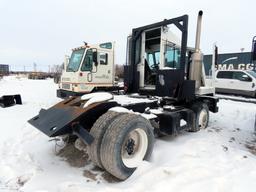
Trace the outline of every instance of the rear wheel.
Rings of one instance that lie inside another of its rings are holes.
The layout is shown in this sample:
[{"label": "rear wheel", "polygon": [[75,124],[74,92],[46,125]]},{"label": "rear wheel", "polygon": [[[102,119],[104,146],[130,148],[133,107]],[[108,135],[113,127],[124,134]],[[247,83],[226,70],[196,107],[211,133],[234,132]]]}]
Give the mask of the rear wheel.
[{"label": "rear wheel", "polygon": [[123,180],[129,177],[143,160],[148,160],[152,152],[153,148],[153,144],[154,138],[153,129],[151,125],[147,120],[142,117],[138,115],[132,114],[125,114],[118,117],[111,123],[104,136],[102,141],[100,155],[101,153],[101,161],[103,166],[109,173],[122,180]]},{"label": "rear wheel", "polygon": [[90,131],[90,133],[94,138],[93,142],[91,144],[88,148],[88,153],[91,160],[94,164],[101,168],[103,168],[100,158],[100,149],[102,141],[102,139],[110,123],[118,116],[122,115],[122,113],[120,113],[112,111],[109,111],[107,112],[98,118],[98,119],[94,124]]},{"label": "rear wheel", "polygon": [[197,102],[192,105],[191,108],[194,111],[195,115],[195,125],[191,127],[192,128],[188,131],[195,132],[196,132],[200,130],[200,129],[204,129],[207,128],[209,121],[209,109],[207,104],[202,102]]}]

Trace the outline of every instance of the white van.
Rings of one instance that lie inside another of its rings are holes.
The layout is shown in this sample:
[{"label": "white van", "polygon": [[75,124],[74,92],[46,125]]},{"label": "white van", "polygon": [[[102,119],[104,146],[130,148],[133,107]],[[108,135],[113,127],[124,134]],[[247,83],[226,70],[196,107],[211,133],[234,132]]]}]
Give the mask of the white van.
[{"label": "white van", "polygon": [[256,97],[256,73],[255,71],[233,70],[220,70],[216,72],[215,84],[216,92],[223,93],[225,93],[241,95],[247,96]]}]

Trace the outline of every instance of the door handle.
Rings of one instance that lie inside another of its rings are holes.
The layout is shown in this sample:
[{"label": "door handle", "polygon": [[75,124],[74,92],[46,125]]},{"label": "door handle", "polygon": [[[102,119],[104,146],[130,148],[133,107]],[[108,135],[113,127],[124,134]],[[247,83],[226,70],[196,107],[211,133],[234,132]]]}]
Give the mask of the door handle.
[{"label": "door handle", "polygon": [[256,87],[255,86],[255,83],[252,83],[252,88]]},{"label": "door handle", "polygon": [[87,80],[88,82],[92,82],[92,73],[88,73],[87,76]]}]

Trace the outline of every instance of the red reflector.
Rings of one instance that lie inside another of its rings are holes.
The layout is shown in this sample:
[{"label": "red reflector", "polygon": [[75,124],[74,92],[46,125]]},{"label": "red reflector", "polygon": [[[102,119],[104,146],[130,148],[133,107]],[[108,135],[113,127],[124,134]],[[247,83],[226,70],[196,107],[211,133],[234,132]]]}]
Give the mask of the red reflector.
[{"label": "red reflector", "polygon": [[83,73],[81,73],[78,75],[83,76]]}]

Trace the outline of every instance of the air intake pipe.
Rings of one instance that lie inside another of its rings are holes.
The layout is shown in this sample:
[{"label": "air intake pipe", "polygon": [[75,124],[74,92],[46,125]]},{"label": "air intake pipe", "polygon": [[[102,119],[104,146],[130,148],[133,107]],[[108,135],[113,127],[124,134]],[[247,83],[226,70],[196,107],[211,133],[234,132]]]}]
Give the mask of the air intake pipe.
[{"label": "air intake pipe", "polygon": [[203,76],[204,76],[203,73],[204,72],[202,64],[203,60],[203,55],[200,50],[200,43],[201,31],[201,27],[203,11],[199,11],[197,21],[196,39],[195,42],[195,51],[192,55],[192,62],[190,66],[189,74],[189,78],[190,80],[194,80],[196,83],[196,92],[198,92],[198,90],[201,86],[205,84],[205,82]]}]

